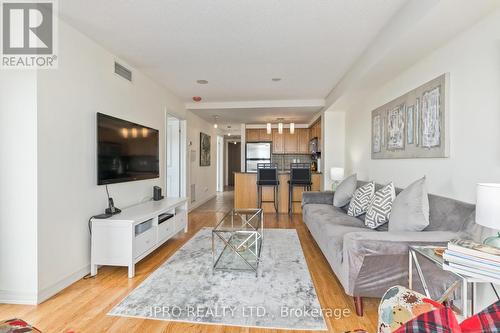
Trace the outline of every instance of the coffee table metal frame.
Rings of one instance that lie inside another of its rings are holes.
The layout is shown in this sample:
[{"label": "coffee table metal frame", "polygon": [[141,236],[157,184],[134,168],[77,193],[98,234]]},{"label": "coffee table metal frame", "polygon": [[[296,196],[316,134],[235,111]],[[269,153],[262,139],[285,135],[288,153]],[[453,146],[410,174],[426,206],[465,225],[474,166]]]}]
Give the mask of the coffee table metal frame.
[{"label": "coffee table metal frame", "polygon": [[[212,249],[213,271],[218,270],[254,271],[257,277],[259,263],[261,260],[261,250],[264,237],[264,217],[262,209],[233,209],[220,220],[212,231]],[[221,268],[217,266],[224,253],[228,249],[238,256],[248,267],[248,269],[230,268]],[[242,256],[241,251],[248,251],[256,260],[255,266]],[[224,245],[223,250],[217,255],[215,245],[216,239],[220,239]],[[231,242],[239,237],[243,235],[243,239],[235,244]],[[224,225],[229,217],[231,221],[230,226]],[[255,218],[260,220],[257,223],[253,224]],[[245,215],[250,215],[250,218],[246,218]],[[229,238],[224,236],[230,234]]]}]

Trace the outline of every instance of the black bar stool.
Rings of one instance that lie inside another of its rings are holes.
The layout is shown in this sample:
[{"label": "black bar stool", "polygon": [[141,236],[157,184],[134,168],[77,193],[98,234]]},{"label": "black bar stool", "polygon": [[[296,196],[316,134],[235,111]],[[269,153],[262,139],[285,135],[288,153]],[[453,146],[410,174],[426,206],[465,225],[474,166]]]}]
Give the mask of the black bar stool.
[{"label": "black bar stool", "polygon": [[[257,195],[258,207],[261,208],[263,202],[270,202],[274,203],[276,213],[278,213],[278,202],[279,198],[278,193],[279,185],[278,172],[278,168],[277,164],[273,163],[257,163]],[[274,195],[272,201],[262,201],[262,186],[272,186]]]},{"label": "black bar stool", "polygon": [[301,201],[293,201],[293,188],[296,186],[304,188],[304,191],[310,191],[312,186],[311,175],[311,163],[290,163],[290,180],[288,181],[289,187],[289,202],[288,213],[291,214],[293,213],[293,202],[299,202]]}]

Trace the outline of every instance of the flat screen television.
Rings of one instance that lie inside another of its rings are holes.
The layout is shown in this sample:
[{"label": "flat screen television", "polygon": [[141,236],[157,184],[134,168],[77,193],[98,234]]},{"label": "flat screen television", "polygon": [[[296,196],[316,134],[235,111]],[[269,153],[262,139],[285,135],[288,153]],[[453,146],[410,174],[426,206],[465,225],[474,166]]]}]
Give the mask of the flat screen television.
[{"label": "flat screen television", "polygon": [[155,129],[103,114],[97,112],[97,181],[98,185],[103,185],[130,181],[150,179],[159,177],[159,131]]}]

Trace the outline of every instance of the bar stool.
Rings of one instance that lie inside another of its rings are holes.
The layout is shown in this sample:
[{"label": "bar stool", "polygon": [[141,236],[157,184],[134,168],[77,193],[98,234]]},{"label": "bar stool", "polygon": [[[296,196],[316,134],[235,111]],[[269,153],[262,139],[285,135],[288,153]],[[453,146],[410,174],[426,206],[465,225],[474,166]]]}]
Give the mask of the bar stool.
[{"label": "bar stool", "polygon": [[301,201],[293,201],[293,188],[296,186],[303,187],[304,191],[310,191],[312,186],[311,175],[311,163],[290,163],[290,180],[288,181],[289,187],[289,200],[288,213],[291,214],[293,213],[293,202],[299,202]]},{"label": "bar stool", "polygon": [[[258,208],[261,208],[263,202],[270,202],[274,203],[276,213],[278,213],[278,206],[279,198],[278,193],[279,185],[278,172],[278,168],[277,164],[273,163],[257,163],[257,194]],[[262,201],[262,186],[273,186],[273,201]]]}]

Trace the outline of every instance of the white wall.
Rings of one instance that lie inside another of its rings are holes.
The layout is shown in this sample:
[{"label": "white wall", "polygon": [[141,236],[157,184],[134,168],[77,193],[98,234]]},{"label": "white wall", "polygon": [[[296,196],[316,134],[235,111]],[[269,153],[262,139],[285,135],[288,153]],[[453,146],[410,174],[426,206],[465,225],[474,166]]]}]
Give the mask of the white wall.
[{"label": "white wall", "polygon": [[138,202],[152,195],[152,185],[164,186],[165,172],[165,110],[182,118],[186,116],[182,103],[164,89],[134,69],[132,84],[113,73],[114,56],[97,44],[65,23],[59,22],[59,69],[39,71],[38,85],[38,276],[39,300],[43,300],[76,280],[88,272],[90,255],[90,240],[87,222],[90,216],[103,212],[107,204],[104,186],[96,186],[96,112],[101,112],[149,126],[160,130],[160,165],[161,177],[157,179],[124,183],[108,186],[117,206],[122,208]]},{"label": "white wall", "polygon": [[[357,172],[360,179],[371,179],[383,183],[393,180],[397,186],[405,186],[422,175],[426,175],[429,192],[475,203],[475,185],[479,182],[500,182],[500,10],[493,13],[434,52],[421,60],[383,86],[374,89],[371,95],[347,111],[346,126],[346,165],[349,172]],[[431,159],[376,160],[371,160],[370,153],[371,111],[376,108],[436,77],[446,72],[450,72],[449,111],[451,134],[451,150],[449,158]],[[492,294],[491,290],[483,289],[482,306],[494,301],[484,295]]]},{"label": "white wall", "polygon": [[36,100],[36,71],[1,70],[0,75],[0,122],[1,126],[0,135],[0,301],[6,301],[16,303],[31,303],[36,299],[37,287],[37,259],[36,255],[37,233],[37,204],[36,200],[37,182],[36,168],[37,164],[36,139],[37,133],[36,123],[37,119]]},{"label": "white wall", "polygon": [[[397,185],[405,185],[423,174],[427,175],[429,190],[434,193],[448,196],[470,202],[475,202],[475,184],[480,181],[500,181],[500,131],[498,130],[500,122],[500,10],[496,12],[393,79],[379,89],[375,90],[370,97],[347,112],[347,144],[346,159],[349,170],[358,172],[361,178],[382,181],[394,180]],[[450,158],[440,159],[370,160],[370,119],[371,110],[446,72],[450,72],[449,113],[451,121],[451,151]]]},{"label": "white wall", "polygon": [[323,139],[322,144],[322,164],[321,168],[323,173],[323,190],[332,190],[333,183],[330,178],[330,168],[335,167],[345,167],[345,121],[346,117],[345,112],[339,111],[336,112],[328,110],[323,113],[322,120],[322,135]]},{"label": "white wall", "polygon": [[[192,209],[202,204],[216,195],[216,159],[217,143],[216,141],[217,133],[212,124],[202,119],[193,113],[188,111],[187,116],[187,138],[189,153],[189,155],[194,154],[194,159],[189,158],[188,167],[189,173],[188,180],[189,178],[188,185],[195,184],[196,191],[195,195],[196,201],[189,204],[191,210]],[[202,132],[211,136],[211,162],[210,166],[202,167],[199,165],[200,145],[200,133]],[[191,191],[191,186],[188,186],[188,196],[192,197]]]}]

